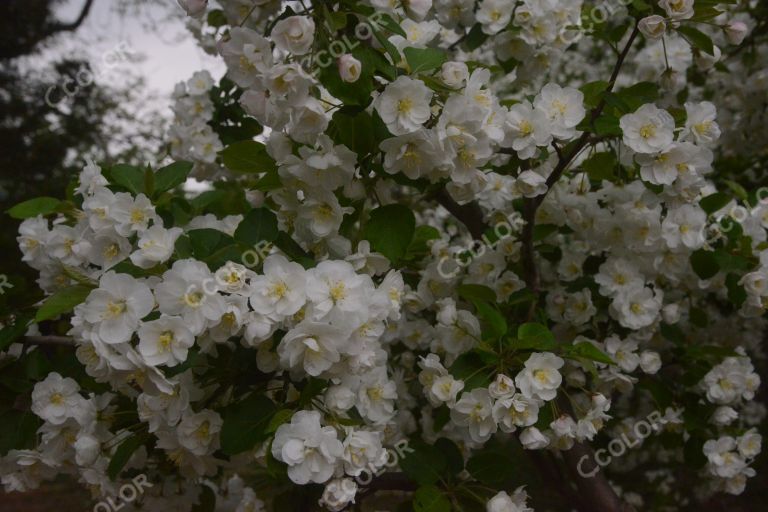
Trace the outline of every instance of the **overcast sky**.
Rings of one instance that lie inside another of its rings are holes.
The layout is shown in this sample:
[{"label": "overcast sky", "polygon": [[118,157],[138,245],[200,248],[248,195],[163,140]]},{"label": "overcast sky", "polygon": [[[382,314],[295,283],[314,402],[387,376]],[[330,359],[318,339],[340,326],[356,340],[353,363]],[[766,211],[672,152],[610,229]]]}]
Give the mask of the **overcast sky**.
[{"label": "overcast sky", "polygon": [[[115,83],[121,79],[121,71],[130,66],[130,72],[143,77],[151,91],[160,96],[166,101],[176,83],[187,79],[198,69],[208,69],[217,79],[225,70],[220,60],[203,52],[184,24],[185,16],[174,0],[156,0],[156,4],[142,7],[139,14],[133,9],[121,16],[116,10],[117,4],[130,4],[132,0],[96,0],[88,16],[76,33],[63,36],[44,53],[51,55],[73,54],[77,56],[86,55],[93,68],[105,70],[96,77],[106,83]],[[67,0],[56,11],[57,17],[64,21],[75,20],[86,0]],[[143,60],[139,62],[118,62],[111,67],[103,63],[122,48],[142,56]]]}]

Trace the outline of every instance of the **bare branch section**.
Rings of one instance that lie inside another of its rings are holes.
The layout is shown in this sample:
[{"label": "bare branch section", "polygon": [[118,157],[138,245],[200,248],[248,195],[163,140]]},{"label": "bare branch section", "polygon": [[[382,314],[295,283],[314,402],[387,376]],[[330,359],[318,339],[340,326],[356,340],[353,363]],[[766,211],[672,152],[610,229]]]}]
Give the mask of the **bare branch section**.
[{"label": "bare branch section", "polygon": [[46,335],[48,336],[24,336],[20,341],[24,344],[28,345],[49,346],[61,346],[74,347],[77,345],[72,337]]},{"label": "bare branch section", "polygon": [[454,217],[465,225],[474,239],[480,239],[488,228],[488,226],[485,222],[482,210],[476,202],[471,202],[461,205],[456,202],[445,189],[441,189],[435,193],[434,198],[438,203],[451,213]]},{"label": "bare branch section", "polygon": [[86,0],[80,13],[74,21],[67,23],[52,23],[47,30],[47,34],[51,35],[57,32],[76,30],[83,22],[88,15],[93,4],[93,0]]}]

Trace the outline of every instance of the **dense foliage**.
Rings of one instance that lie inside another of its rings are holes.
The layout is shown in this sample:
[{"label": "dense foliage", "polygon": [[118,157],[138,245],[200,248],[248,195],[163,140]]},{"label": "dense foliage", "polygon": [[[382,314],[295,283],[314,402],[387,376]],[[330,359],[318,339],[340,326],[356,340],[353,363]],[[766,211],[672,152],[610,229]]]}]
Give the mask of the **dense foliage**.
[{"label": "dense foliage", "polygon": [[[754,474],[766,408],[754,399],[760,384],[755,362],[762,361],[768,303],[768,188],[760,188],[765,171],[768,52],[765,42],[766,7],[754,1],[683,0],[592,2],[577,0],[390,0],[281,2],[274,0],[179,0],[201,45],[225,60],[228,74],[218,82],[205,70],[175,89],[168,164],[156,168],[87,163],[63,201],[46,196],[22,203],[8,211],[20,223],[18,243],[47,298],[34,308],[20,309],[0,332],[4,424],[14,431],[2,438],[0,465],[5,490],[25,491],[64,473],[91,487],[96,501],[120,495],[127,510],[251,511],[378,510],[518,512],[532,510],[689,510],[718,493],[742,494]],[[189,176],[211,182],[211,189],[193,196],[182,187]],[[143,483],[129,500],[121,492],[129,481]]]}]

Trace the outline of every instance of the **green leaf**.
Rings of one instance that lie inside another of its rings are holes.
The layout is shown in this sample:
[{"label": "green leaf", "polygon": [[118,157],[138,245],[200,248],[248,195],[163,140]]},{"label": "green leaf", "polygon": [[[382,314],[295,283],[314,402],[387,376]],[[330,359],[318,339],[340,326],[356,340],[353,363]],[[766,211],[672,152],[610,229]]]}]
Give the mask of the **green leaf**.
[{"label": "green leaf", "polygon": [[143,189],[146,194],[151,197],[154,193],[155,189],[155,175],[152,169],[148,165],[144,171],[144,182]]},{"label": "green leaf", "polygon": [[280,231],[274,243],[288,258],[297,262],[306,268],[310,268],[315,267],[316,263],[312,256],[308,253],[288,234]]},{"label": "green leaf", "polygon": [[276,432],[279,427],[283,424],[289,422],[294,413],[294,411],[290,409],[279,409],[274,415],[270,421],[267,427],[266,432],[270,434]]},{"label": "green leaf", "polygon": [[410,450],[400,462],[400,467],[407,476],[418,483],[424,485],[432,484],[438,481],[447,464],[447,460],[440,450],[433,445],[429,445],[422,441],[417,440],[409,443]]},{"label": "green leaf", "polygon": [[726,284],[728,291],[728,299],[739,309],[747,299],[748,295],[744,287],[739,284],[740,278],[737,274],[730,273],[726,278]]},{"label": "green leaf", "polygon": [[738,197],[743,201],[747,201],[749,196],[745,188],[741,185],[733,181],[729,180],[722,180],[736,195]]},{"label": "green leaf", "polygon": [[207,24],[212,27],[217,28],[225,25],[228,23],[225,13],[220,9],[214,9],[209,12],[207,16]]},{"label": "green leaf", "polygon": [[516,464],[514,460],[505,453],[495,450],[488,449],[479,452],[472,456],[467,463],[467,470],[473,478],[482,483],[493,486],[500,486],[504,484],[514,477]]},{"label": "green leaf", "polygon": [[496,339],[506,334],[507,330],[507,324],[502,314],[496,309],[483,301],[473,300],[473,303],[477,311],[478,316],[491,328],[489,334]]},{"label": "green leaf", "polygon": [[725,207],[733,199],[729,196],[721,192],[716,192],[701,199],[699,204],[704,211],[708,214],[714,213]]},{"label": "green leaf", "polygon": [[416,227],[414,236],[407,250],[406,259],[412,259],[426,255],[429,251],[429,241],[439,239],[440,237],[440,232],[435,228],[431,226],[422,225]]},{"label": "green leaf", "polygon": [[389,15],[378,12],[378,15],[376,19],[378,23],[389,31],[393,33],[401,36],[407,39],[407,34],[397,22]]},{"label": "green leaf", "polygon": [[610,180],[614,177],[614,170],[618,164],[616,157],[613,152],[601,152],[593,155],[582,164],[590,179],[595,181]]},{"label": "green leaf", "polygon": [[238,242],[254,248],[261,241],[274,242],[279,235],[277,216],[267,208],[261,207],[250,211],[239,224],[234,234],[234,239]]},{"label": "green leaf", "polygon": [[11,449],[34,449],[37,445],[37,431],[43,423],[36,415],[29,411],[8,410],[2,413],[3,423],[3,427],[0,431],[0,456],[5,456]]},{"label": "green leaf", "polygon": [[145,188],[145,174],[143,170],[135,166],[123,164],[117,164],[110,169],[111,182],[126,189],[135,195],[143,192]]},{"label": "green leaf", "polygon": [[710,55],[714,56],[714,46],[710,37],[699,30],[689,25],[680,25],[676,30],[682,35],[694,46]]},{"label": "green leaf", "polygon": [[46,215],[54,212],[61,203],[59,199],[48,197],[39,197],[37,198],[31,199],[18,204],[9,209],[7,212],[12,218],[19,219],[25,219],[35,217],[38,215]]},{"label": "green leaf", "polygon": [[265,396],[254,393],[245,399],[226,407],[222,414],[223,422],[220,436],[221,442],[221,448],[224,454],[232,456],[251,449],[259,442],[266,440],[269,436],[268,427],[277,409],[276,405]]},{"label": "green leaf", "polygon": [[712,278],[719,272],[720,268],[715,254],[711,251],[707,251],[703,249],[699,249],[691,254],[690,261],[692,267],[694,271],[701,279],[706,280]]},{"label": "green leaf", "polygon": [[623,134],[619,124],[619,119],[615,116],[604,113],[593,122],[596,135],[607,136],[619,136]]},{"label": "green leaf", "polygon": [[369,220],[365,225],[363,238],[367,239],[371,244],[373,250],[382,253],[392,262],[396,262],[404,256],[415,232],[415,217],[411,209],[403,205],[395,204],[380,207],[371,211]]},{"label": "green leaf", "polygon": [[418,488],[414,494],[413,501],[413,508],[414,512],[446,512],[451,510],[451,504],[443,491],[433,485],[426,485]]},{"label": "green leaf", "polygon": [[[447,462],[446,469],[446,473],[449,477],[458,475],[464,468],[464,457],[455,442],[447,438],[441,438],[436,441],[434,445],[445,457]],[[445,411],[449,414],[447,406],[445,407]],[[436,426],[436,431],[440,430]]]},{"label": "green leaf", "polygon": [[433,48],[420,48],[406,47],[403,52],[413,75],[420,73],[433,70],[440,67],[447,59],[446,53],[441,50]]},{"label": "green leaf", "polygon": [[450,374],[456,378],[464,381],[465,385],[463,392],[467,392],[481,386],[487,386],[490,382],[490,371],[484,371],[489,369],[489,365],[485,362],[480,354],[476,351],[472,351],[463,354],[457,358],[455,362],[449,368]]},{"label": "green leaf", "polygon": [[36,322],[40,322],[54,318],[62,314],[72,311],[74,307],[85,301],[93,288],[82,285],[74,285],[58,291],[46,299],[42,306],[38,310],[35,317]]},{"label": "green leaf", "polygon": [[200,229],[190,230],[187,234],[191,243],[192,255],[198,259],[203,259],[211,255],[219,248],[223,246],[222,242],[227,236],[225,233],[211,228],[204,228]]},{"label": "green leaf", "polygon": [[581,342],[569,347],[568,354],[569,357],[575,357],[584,358],[605,364],[614,365],[615,363],[610,357],[597,347],[591,343],[585,342]]},{"label": "green leaf", "polygon": [[550,235],[558,231],[559,226],[552,224],[538,224],[534,226],[533,233],[533,241],[540,241],[544,239]]},{"label": "green leaf", "polygon": [[488,39],[488,35],[482,31],[482,24],[476,23],[470,30],[465,39],[464,44],[470,52],[478,48]]},{"label": "green leaf", "polygon": [[601,80],[599,81],[589,82],[578,89],[584,94],[584,105],[593,108],[598,105],[605,91],[607,90],[609,83]]},{"label": "green leaf", "polygon": [[144,435],[137,435],[135,434],[122,441],[116,450],[110,461],[107,469],[107,473],[110,479],[114,481],[120,473],[131,457],[133,453],[141,447],[147,439]]},{"label": "green leaf", "polygon": [[328,135],[338,144],[342,144],[355,152],[360,157],[367,155],[375,150],[375,144],[373,128],[373,120],[369,114],[363,110],[356,109],[348,107],[343,107],[334,114],[331,122],[328,128]]},{"label": "green leaf", "polygon": [[496,301],[496,292],[487,286],[475,284],[462,284],[457,289],[459,296],[466,300],[472,301],[477,300],[493,303]]},{"label": "green leaf", "polygon": [[179,161],[168,165],[158,170],[154,176],[154,195],[158,195],[174,188],[182,184],[186,181],[187,177],[193,166],[191,162]]},{"label": "green leaf", "polygon": [[524,323],[517,329],[517,342],[513,345],[517,349],[531,349],[543,351],[548,351],[554,349],[557,344],[554,334],[544,325],[537,323]]},{"label": "green leaf", "polygon": [[225,166],[230,170],[236,173],[250,173],[273,172],[277,168],[274,159],[267,153],[265,145],[259,142],[253,141],[242,141],[231,144],[219,153]]},{"label": "green leaf", "polygon": [[655,102],[659,97],[659,88],[657,84],[652,82],[641,82],[623,89],[615,94],[628,106],[630,112],[633,112],[644,104]]}]

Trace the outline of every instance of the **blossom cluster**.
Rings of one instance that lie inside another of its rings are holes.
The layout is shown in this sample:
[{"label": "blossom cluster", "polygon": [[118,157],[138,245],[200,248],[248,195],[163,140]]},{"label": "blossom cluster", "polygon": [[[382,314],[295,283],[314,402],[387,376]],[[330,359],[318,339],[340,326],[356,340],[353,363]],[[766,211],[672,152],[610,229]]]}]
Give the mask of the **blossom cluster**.
[{"label": "blossom cluster", "polygon": [[[40,272],[39,286],[52,299],[72,288],[88,291],[71,309],[69,334],[89,382],[52,372],[31,391],[32,412],[42,421],[37,448],[12,451],[0,459],[5,488],[24,491],[64,471],[108,494],[119,471],[146,470],[155,483],[140,505],[187,510],[200,501],[200,482],[216,496],[216,510],[258,510],[295,492],[334,512],[375,495],[375,487],[361,493],[360,475],[396,471],[419,485],[412,500],[430,499],[444,508],[465,497],[490,512],[528,511],[529,488],[505,467],[507,452],[569,460],[572,453],[621,438],[632,449],[603,470],[620,499],[644,510],[654,493],[679,504],[692,498],[674,484],[683,459],[700,481],[693,494],[702,501],[715,491],[741,494],[762,446],[758,427],[768,412],[756,401],[768,302],[768,207],[722,170],[733,147],[731,126],[752,126],[760,117],[751,106],[743,118],[732,113],[765,87],[766,51],[761,48],[753,63],[731,63],[715,44],[738,46],[754,21],[747,12],[711,12],[692,0],[635,3],[593,37],[581,30],[581,0],[433,0],[340,2],[336,13],[315,2],[220,0],[221,9],[210,9],[204,0],[179,0],[203,45],[220,55],[228,70],[218,86],[205,70],[175,90],[170,156],[193,163],[193,176],[214,181],[214,189],[190,200],[182,191],[152,193],[160,174],[149,170],[133,182],[88,162],[66,206],[22,221],[18,239],[25,261]],[[705,91],[695,73],[727,74],[721,68],[751,76],[734,105]],[[233,142],[219,121],[234,109],[265,131]],[[662,418],[642,440],[634,429],[637,418],[652,413]],[[391,463],[386,448],[412,442],[414,453]],[[725,222],[735,206],[747,212],[736,227]],[[256,242],[263,251],[255,263],[244,256]],[[230,88],[237,103],[223,103],[217,92]],[[685,28],[706,16],[713,21],[695,32]],[[334,45],[344,51],[328,66],[319,52],[335,55]],[[501,221],[510,229],[501,236],[488,228]],[[595,55],[616,55],[614,70]]]}]

